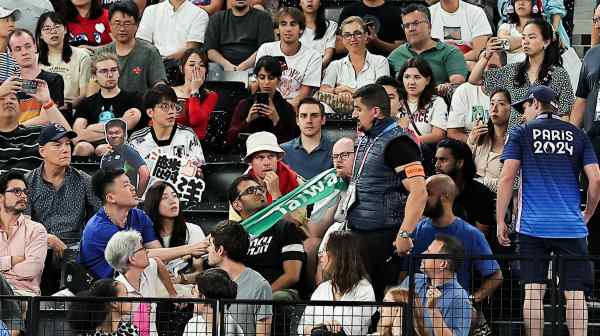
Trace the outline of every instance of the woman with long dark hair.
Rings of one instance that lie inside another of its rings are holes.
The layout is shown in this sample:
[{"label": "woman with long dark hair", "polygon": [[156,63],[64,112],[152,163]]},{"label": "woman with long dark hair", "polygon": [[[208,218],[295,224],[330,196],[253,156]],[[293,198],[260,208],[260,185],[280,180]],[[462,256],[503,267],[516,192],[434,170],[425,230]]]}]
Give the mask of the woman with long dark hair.
[{"label": "woman with long dark hair", "polygon": [[[283,143],[293,139],[299,135],[299,130],[296,124],[296,115],[293,106],[285,100],[277,88],[281,79],[282,73],[281,63],[277,59],[272,56],[263,56],[257,62],[254,69],[254,73],[257,79],[258,88],[257,93],[250,97],[239,102],[235,109],[227,136],[227,141],[229,145],[234,144],[239,141],[238,137],[240,133],[253,133],[261,131],[267,131],[276,135],[279,143]],[[266,93],[266,100],[262,101],[260,96],[264,97]]]},{"label": "woman with long dark hair", "polygon": [[306,22],[306,26],[303,33],[300,38],[301,43],[313,49],[323,56],[323,61],[322,69],[325,69],[332,59],[335,51],[336,33],[338,27],[337,23],[331,20],[327,20],[325,16],[325,9],[320,0],[300,0],[300,5],[301,9],[304,14]]},{"label": "woman with long dark hair", "polygon": [[[509,93],[512,101],[518,101],[524,98],[530,86],[545,85],[553,89],[559,97],[559,116],[564,117],[569,115],[575,99],[570,79],[566,70],[561,66],[560,49],[558,45],[558,40],[553,33],[552,26],[541,18],[536,18],[528,22],[524,27],[523,32],[522,47],[527,58],[522,62],[511,64],[495,69],[484,70],[493,52],[501,50],[501,42],[496,38],[491,38],[484,52],[482,52],[479,60],[473,69],[468,81],[476,85],[482,77],[484,81],[483,86],[490,92],[504,87]],[[521,121],[511,118],[511,125]]]},{"label": "woman with long dark hair", "polygon": [[46,12],[40,16],[36,26],[35,33],[39,55],[38,60],[42,69],[51,72],[60,74],[63,78],[64,82],[64,92],[65,102],[75,105],[86,96],[91,74],[90,70],[91,64],[91,59],[89,53],[85,50],[69,45],[67,37],[67,32],[66,23],[58,13],[54,12]]},{"label": "woman with long dark hair", "polygon": [[408,124],[408,128],[416,134],[420,142],[426,144],[434,144],[446,137],[446,129],[448,109],[447,105],[441,97],[435,95],[435,86],[433,80],[433,73],[431,68],[426,61],[418,57],[407,60],[398,73],[397,78],[403,84],[400,88],[400,114],[399,119],[401,124]]},{"label": "woman with long dark hair", "polygon": [[507,134],[508,124],[511,112],[511,98],[509,92],[504,89],[498,89],[490,94],[490,119],[485,123],[482,121],[477,121],[469,135],[467,142],[472,151],[477,171],[477,180],[487,186],[491,191],[496,192],[498,179],[500,175],[501,168],[500,155],[502,154]]},{"label": "woman with long dark hair", "polygon": [[[320,255],[320,262],[323,266],[324,276],[327,280],[320,284],[311,296],[311,301],[356,301],[371,302],[375,301],[375,294],[370,282],[358,248],[359,244],[356,236],[349,231],[344,230],[332,232],[326,245],[325,252]],[[324,328],[335,335],[343,330],[346,335],[366,335],[371,321],[371,317],[376,308],[365,306],[360,307],[338,306],[307,306],[298,328],[298,335],[310,335],[315,328]]]},{"label": "woman with long dark hair", "polygon": [[100,0],[65,0],[65,19],[69,34],[69,44],[76,46],[81,46],[91,50],[95,47],[107,44],[111,42],[109,19],[108,10],[103,8]]},{"label": "woman with long dark hair", "polygon": [[[144,209],[146,213],[152,221],[162,247],[174,247],[197,243],[206,239],[205,235],[200,226],[186,222],[180,209],[180,201],[178,195],[174,186],[167,182],[163,181],[157,181],[147,190],[144,205]],[[202,271],[202,259],[198,258],[194,258],[189,271],[172,274],[175,276],[174,283],[185,284],[193,284],[195,276]],[[182,259],[178,259],[170,262],[168,266],[173,266],[182,261]]]},{"label": "woman with long dark hair", "polygon": [[[132,313],[132,303],[125,301],[111,302],[95,301],[91,299],[83,301],[76,301],[72,303],[67,316],[67,320],[74,332],[80,335],[107,336],[138,336],[139,332],[138,327],[131,323],[123,321],[123,317]],[[89,298],[123,298],[128,296],[127,290],[124,285],[113,279],[102,279],[93,283],[89,290],[84,291],[77,294],[78,297]]]},{"label": "woman with long dark hair", "polygon": [[503,23],[499,26],[497,34],[498,38],[509,40],[509,50],[507,50],[507,64],[510,64],[524,61],[526,56],[521,45],[523,30],[529,20],[541,17],[541,14],[536,5],[536,10],[533,9],[534,7],[532,0],[509,0],[512,10],[507,15],[508,22]]},{"label": "woman with long dark hair", "polygon": [[207,90],[204,86],[205,81],[208,70],[208,58],[205,52],[198,48],[193,48],[185,51],[180,61],[180,70],[184,77],[184,81],[182,85],[173,87],[178,99],[178,109],[177,122],[193,128],[199,139],[203,140],[206,134],[210,117],[218,101],[219,97],[216,92]]}]

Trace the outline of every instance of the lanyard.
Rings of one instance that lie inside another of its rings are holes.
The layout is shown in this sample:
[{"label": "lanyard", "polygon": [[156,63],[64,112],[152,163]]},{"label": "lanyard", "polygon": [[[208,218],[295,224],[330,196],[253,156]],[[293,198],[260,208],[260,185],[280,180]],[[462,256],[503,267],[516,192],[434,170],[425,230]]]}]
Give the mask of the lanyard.
[{"label": "lanyard", "polygon": [[[373,141],[369,147],[367,149],[360,165],[357,173],[355,178],[354,179],[354,183],[357,183],[361,175],[369,153],[373,146],[379,138],[380,137],[385,134],[397,127],[396,123],[394,122],[386,127]],[[357,148],[360,149],[360,148],[363,144],[363,140],[368,137],[364,136],[360,141]],[[352,170],[354,173],[354,171],[356,164],[356,158],[357,160],[356,156],[353,162]]]}]

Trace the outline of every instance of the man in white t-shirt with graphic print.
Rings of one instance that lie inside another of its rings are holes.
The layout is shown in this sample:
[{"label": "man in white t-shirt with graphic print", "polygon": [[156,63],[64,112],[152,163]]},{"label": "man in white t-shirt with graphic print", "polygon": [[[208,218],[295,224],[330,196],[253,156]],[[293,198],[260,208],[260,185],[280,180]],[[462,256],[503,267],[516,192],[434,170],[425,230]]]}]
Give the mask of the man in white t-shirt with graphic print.
[{"label": "man in white t-shirt with graphic print", "polygon": [[492,34],[492,30],[484,10],[480,7],[468,3],[462,0],[441,0],[441,1],[429,7],[431,14],[431,24],[432,22],[431,34],[433,38],[438,39],[444,42],[456,45],[463,53],[466,61],[477,61],[480,52],[486,45],[488,39]]},{"label": "man in white t-shirt with graphic print", "polygon": [[277,17],[277,25],[281,40],[262,44],[257,52],[256,60],[259,60],[262,56],[269,55],[280,58],[282,63],[285,62],[282,67],[282,75],[278,90],[286,100],[296,107],[301,99],[309,95],[314,88],[319,88],[321,80],[322,59],[321,55],[314,50],[307,46],[302,45],[299,40],[305,28],[305,19],[303,13],[296,8],[285,7],[279,10]]},{"label": "man in white t-shirt with graphic print", "polygon": [[[129,143],[140,155],[145,161],[151,172],[151,179],[149,185],[152,185],[152,181],[158,179],[168,181],[175,185],[179,180],[180,171],[189,177],[199,178],[203,176],[201,168],[205,161],[201,145],[193,129],[176,123],[176,107],[177,97],[172,88],[163,84],[159,84],[147,92],[144,98],[145,111],[151,119],[152,126],[146,127],[132,134]],[[202,184],[201,190],[205,189]]]}]

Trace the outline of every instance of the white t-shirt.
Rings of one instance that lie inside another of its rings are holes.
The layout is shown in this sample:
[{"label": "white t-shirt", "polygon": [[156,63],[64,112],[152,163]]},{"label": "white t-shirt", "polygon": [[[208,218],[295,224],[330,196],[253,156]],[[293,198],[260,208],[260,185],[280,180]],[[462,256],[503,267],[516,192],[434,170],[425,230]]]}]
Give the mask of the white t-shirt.
[{"label": "white t-shirt", "polygon": [[66,101],[70,103],[73,99],[82,95],[80,88],[82,87],[86,87],[89,83],[91,75],[90,69],[91,65],[91,58],[89,53],[84,49],[75,47],[71,47],[72,53],[71,58],[69,63],[65,63],[59,54],[48,54],[49,67],[40,63],[40,67],[46,71],[56,73],[63,77],[64,85],[64,96]]},{"label": "white t-shirt", "polygon": [[186,42],[198,42],[203,43],[206,29],[209,21],[209,17],[205,10],[195,5],[188,1],[184,1],[180,7],[175,11],[169,0],[149,6],[145,9],[137,31],[136,37],[143,39],[155,45],[162,57],[170,55],[184,47]]},{"label": "white t-shirt", "polygon": [[349,56],[345,56],[344,58],[338,60],[332,61],[326,69],[322,84],[327,85],[334,88],[340,85],[344,85],[354,89],[361,87],[368,84],[373,84],[380,77],[386,75],[390,75],[390,70],[387,58],[383,56],[371,54],[370,52],[366,51],[366,55],[365,62],[361,71],[357,75],[352,64]]},{"label": "white t-shirt", "polygon": [[[426,135],[432,133],[432,127],[436,127],[445,130],[447,129],[447,120],[448,110],[447,105],[441,97],[435,96],[426,110],[417,111],[418,104],[408,102],[408,105],[412,114],[412,117],[421,135]],[[412,123],[409,123],[409,128],[417,133]]]},{"label": "white t-shirt", "polygon": [[257,52],[256,58],[257,62],[263,56],[267,55],[276,57],[281,56],[285,57],[287,68],[283,72],[278,88],[284,99],[291,99],[296,97],[302,85],[319,88],[321,80],[322,56],[314,50],[302,44],[299,51],[294,56],[287,56],[282,53],[280,46],[280,41],[265,43],[260,46]]},{"label": "white t-shirt", "polygon": [[464,1],[460,0],[458,9],[453,13],[449,13],[443,10],[439,2],[429,7],[431,14],[432,29],[431,34],[432,37],[443,41],[458,45],[466,45],[471,46],[472,40],[476,37],[484,35],[492,35],[492,30],[484,10],[480,7],[468,3]]},{"label": "white t-shirt", "polygon": [[[194,315],[187,323],[184,331],[182,336],[209,336],[214,335],[212,330],[207,330],[208,325],[206,321],[202,315]],[[225,324],[225,336],[243,336],[244,334],[241,328],[233,318],[227,309],[226,311]],[[216,335],[221,335],[220,329],[217,331]],[[217,326],[217,330],[220,327],[220,322]]]},{"label": "white t-shirt", "polygon": [[448,117],[447,128],[464,128],[465,132],[470,132],[473,128],[475,120],[480,119],[486,124],[489,118],[490,98],[483,91],[483,87],[474,85],[468,82],[465,82],[456,89],[452,97],[451,105]]},{"label": "white t-shirt", "polygon": [[[327,320],[334,319],[342,325],[346,335],[367,335],[369,326],[371,322],[371,317],[378,308],[375,306],[335,306],[333,302],[331,306],[307,306],[301,319],[298,328],[298,335],[305,335],[304,330],[305,326],[313,327],[323,323]],[[343,295],[339,301],[350,301],[371,302],[375,302],[375,296],[373,288],[367,279],[363,279],[349,292]],[[318,286],[311,297],[311,301],[334,301],[331,281],[325,281]]]},{"label": "white t-shirt", "polygon": [[[206,238],[205,234],[200,226],[198,225],[186,222],[187,231],[186,238],[186,244],[193,244],[198,243],[202,241]],[[165,247],[170,247],[170,242],[171,236],[161,236]]]},{"label": "white t-shirt", "polygon": [[140,287],[139,291],[134,288],[123,274],[119,274],[115,280],[121,282],[125,286],[130,297],[164,297],[164,292],[163,290],[164,286],[160,280],[158,274],[158,269],[156,261],[152,258],[149,258],[149,265],[144,270],[141,275],[140,282]]},{"label": "white t-shirt", "polygon": [[323,57],[327,48],[331,48],[335,49],[336,36],[336,32],[338,27],[337,23],[331,20],[327,20],[327,28],[323,37],[319,39],[315,40],[315,33],[311,28],[306,27],[301,37],[300,38],[300,42],[304,45],[314,50]]},{"label": "white t-shirt", "polygon": [[[522,33],[518,31],[516,24],[502,23],[498,29],[498,32],[503,32],[507,33],[511,37],[515,37],[522,38]],[[507,52],[507,64],[518,63],[524,61],[526,56],[524,52],[519,48],[512,52]]]}]

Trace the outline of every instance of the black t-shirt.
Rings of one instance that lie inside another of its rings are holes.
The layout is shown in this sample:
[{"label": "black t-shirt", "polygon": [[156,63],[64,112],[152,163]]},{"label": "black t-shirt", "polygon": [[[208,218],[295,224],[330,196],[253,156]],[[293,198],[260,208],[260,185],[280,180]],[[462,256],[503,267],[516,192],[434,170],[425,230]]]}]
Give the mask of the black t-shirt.
[{"label": "black t-shirt", "polygon": [[103,98],[100,92],[84,99],[77,108],[74,119],[81,118],[87,119],[88,125],[99,123],[106,123],[108,120],[122,117],[127,110],[131,108],[138,108],[141,112],[141,118],[134,130],[128,130],[129,133],[147,126],[149,119],[141,105],[142,97],[136,93],[121,90],[117,96],[110,98]]},{"label": "black t-shirt", "polygon": [[[59,107],[64,104],[64,82],[62,76],[59,74],[42,70],[36,78],[46,81],[48,85],[50,96],[52,100]],[[27,94],[20,91],[17,95],[18,100],[23,100],[32,97]]]},{"label": "black t-shirt", "polygon": [[[401,12],[400,8],[391,3],[387,2],[378,7],[371,7],[365,6],[363,2],[362,1],[351,4],[343,9],[338,21],[339,25],[345,19],[351,16],[360,16],[368,25],[373,25],[379,39],[389,43],[393,43],[398,40],[405,40],[405,36],[404,31],[400,25],[401,21]],[[388,53],[382,50],[376,50],[369,47],[369,51],[376,54],[387,56]]]},{"label": "black t-shirt", "polygon": [[495,215],[496,195],[487,187],[478,181],[472,180],[466,183],[465,187],[458,196],[455,201],[453,210],[456,216],[460,217],[472,225],[476,225],[476,222],[489,227],[491,232],[495,233],[496,222]]},{"label": "black t-shirt", "polygon": [[283,220],[281,220],[272,227],[259,236],[251,240],[247,255],[246,265],[260,273],[269,283],[272,283],[284,273],[283,262],[287,260],[299,260],[304,262],[306,258],[303,245],[303,241],[305,237],[304,233],[293,223]]}]

